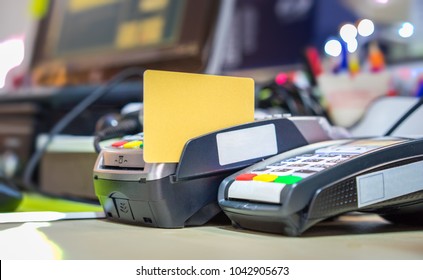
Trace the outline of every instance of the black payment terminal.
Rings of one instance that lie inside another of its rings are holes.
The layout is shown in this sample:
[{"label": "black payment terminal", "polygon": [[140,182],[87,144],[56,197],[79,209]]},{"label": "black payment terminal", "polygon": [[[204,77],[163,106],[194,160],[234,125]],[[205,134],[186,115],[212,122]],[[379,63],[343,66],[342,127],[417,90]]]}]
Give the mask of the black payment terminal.
[{"label": "black payment terminal", "polygon": [[374,212],[393,222],[423,225],[423,140],[385,137],[378,138],[343,140],[333,140],[312,144],[279,154],[244,169],[224,179],[219,188],[218,196],[219,204],[234,225],[244,228],[268,232],[281,233],[296,237],[318,222],[334,216],[353,211]]}]

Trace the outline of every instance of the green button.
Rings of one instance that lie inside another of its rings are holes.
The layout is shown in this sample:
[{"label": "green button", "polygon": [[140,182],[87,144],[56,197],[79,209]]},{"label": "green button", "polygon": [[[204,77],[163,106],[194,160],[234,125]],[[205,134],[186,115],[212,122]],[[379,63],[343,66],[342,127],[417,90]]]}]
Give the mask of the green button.
[{"label": "green button", "polygon": [[290,184],[294,184],[302,180],[304,178],[297,176],[287,175],[289,176],[279,176],[273,181],[277,183]]}]

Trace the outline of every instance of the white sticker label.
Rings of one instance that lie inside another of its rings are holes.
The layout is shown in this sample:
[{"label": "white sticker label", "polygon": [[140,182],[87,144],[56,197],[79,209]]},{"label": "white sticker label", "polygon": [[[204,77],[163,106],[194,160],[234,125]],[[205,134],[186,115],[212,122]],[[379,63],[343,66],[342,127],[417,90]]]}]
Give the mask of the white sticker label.
[{"label": "white sticker label", "polygon": [[230,186],[228,192],[228,197],[231,198],[247,200],[263,202],[274,203],[280,203],[281,201],[280,194],[285,184],[269,182],[253,181],[234,181]]},{"label": "white sticker label", "polygon": [[278,150],[277,145],[276,132],[274,124],[269,124],[260,126],[216,134],[219,163],[221,166],[243,161],[277,154]]},{"label": "white sticker label", "polygon": [[358,207],[360,208],[404,195],[423,190],[423,161],[418,161],[420,162],[413,163],[363,175],[356,178],[357,186]]}]

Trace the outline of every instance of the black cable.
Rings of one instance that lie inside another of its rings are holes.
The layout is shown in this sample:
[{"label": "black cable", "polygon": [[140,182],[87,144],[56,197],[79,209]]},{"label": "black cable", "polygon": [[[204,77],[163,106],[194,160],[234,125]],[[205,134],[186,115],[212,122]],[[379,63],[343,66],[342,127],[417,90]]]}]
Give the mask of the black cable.
[{"label": "black cable", "polygon": [[42,147],[36,150],[29,160],[25,168],[23,176],[23,182],[27,189],[34,189],[32,180],[33,174],[37,166],[49,145],[55,136],[61,132],[77,117],[85,110],[96,101],[111,90],[113,88],[129,78],[138,77],[142,78],[145,70],[140,68],[128,68],[115,75],[110,81],[96,89],[79,103],[58,122],[54,126],[49,133],[46,142],[42,146]]},{"label": "black cable", "polygon": [[393,126],[386,132],[384,136],[390,136],[404,121],[420,107],[423,103],[423,98],[420,98],[417,103],[408,110]]},{"label": "black cable", "polygon": [[308,106],[310,106],[310,109],[315,113],[312,113],[316,116],[320,116],[326,118],[326,119],[330,124],[334,124],[333,123],[330,117],[325,109],[314,93],[312,88],[309,88],[304,90],[307,97],[308,102],[309,102]]},{"label": "black cable", "polygon": [[298,115],[300,115],[300,111],[298,105],[295,100],[291,93],[287,88],[282,86],[276,85],[274,91],[275,89],[276,94],[282,97],[282,100],[288,109],[289,113],[295,116]]}]

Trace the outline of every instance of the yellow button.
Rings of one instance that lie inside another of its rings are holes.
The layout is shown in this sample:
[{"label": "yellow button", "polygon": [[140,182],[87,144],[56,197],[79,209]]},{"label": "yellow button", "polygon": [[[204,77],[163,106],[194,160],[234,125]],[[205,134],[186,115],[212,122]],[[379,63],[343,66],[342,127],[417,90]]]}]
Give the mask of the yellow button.
[{"label": "yellow button", "polygon": [[253,179],[253,181],[272,182],[277,178],[278,178],[278,176],[273,174],[262,174],[255,176]]},{"label": "yellow button", "polygon": [[143,141],[132,141],[130,142],[129,142],[123,145],[123,148],[128,149],[133,149],[140,148],[143,143]]}]

